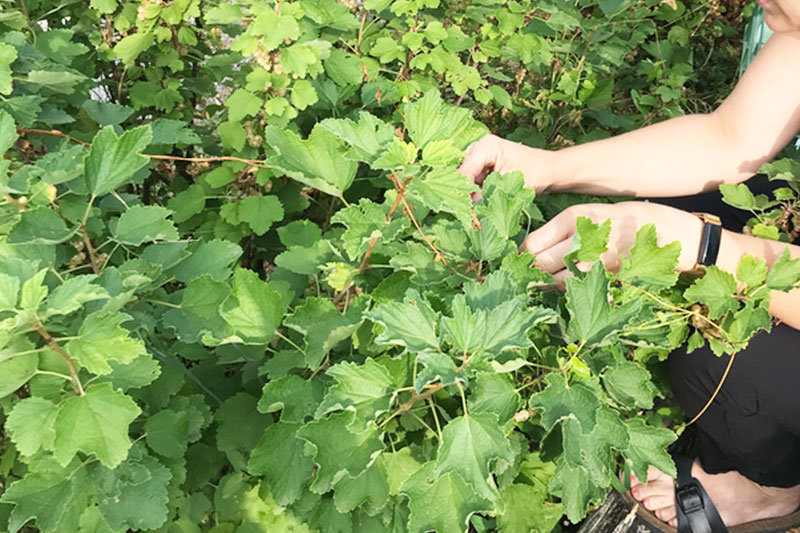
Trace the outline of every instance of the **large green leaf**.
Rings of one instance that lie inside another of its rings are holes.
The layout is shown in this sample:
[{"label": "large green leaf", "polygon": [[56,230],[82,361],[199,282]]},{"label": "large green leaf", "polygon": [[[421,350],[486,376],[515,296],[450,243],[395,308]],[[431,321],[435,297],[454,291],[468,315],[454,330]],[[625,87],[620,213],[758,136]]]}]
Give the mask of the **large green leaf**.
[{"label": "large green leaf", "polygon": [[456,473],[446,473],[439,476],[435,475],[433,462],[428,462],[408,479],[399,490],[409,497],[410,516],[407,525],[409,533],[425,533],[432,531],[443,533],[467,533],[470,517],[476,513],[493,511],[494,506],[492,502],[482,497]]},{"label": "large green leaf", "polygon": [[609,304],[608,295],[608,281],[602,263],[597,261],[583,279],[568,278],[566,282],[567,286],[567,301],[566,306],[570,315],[570,320],[567,331],[572,339],[576,341],[583,341],[590,345],[602,343],[607,337],[621,330],[632,318],[636,316],[641,308],[641,300],[631,300],[618,307],[613,307]]},{"label": "large green leaf", "polygon": [[153,137],[150,127],[146,125],[128,130],[120,136],[116,134],[111,126],[106,126],[95,135],[85,161],[85,177],[89,192],[95,196],[106,194],[121,186],[139,170],[148,164],[148,159],[140,155],[148,145]]},{"label": "large green leaf", "polygon": [[304,184],[334,196],[341,196],[352,184],[357,168],[357,163],[344,157],[347,149],[342,141],[319,124],[312,131],[306,141],[291,131],[274,126],[268,126],[265,132],[266,142],[278,153],[270,159],[270,164],[287,175]]},{"label": "large green leaf", "polygon": [[68,464],[79,450],[96,456],[102,464],[109,468],[115,468],[127,457],[131,444],[128,434],[130,423],[139,416],[141,410],[131,398],[120,392],[115,391],[109,383],[91,385],[83,395],[70,397],[60,406],[55,422],[54,456],[63,465]]},{"label": "large green leaf", "polygon": [[142,341],[131,337],[129,333],[121,324],[130,320],[130,316],[123,313],[110,313],[101,311],[89,315],[81,325],[77,338],[69,341],[65,347],[68,353],[85,369],[96,374],[107,374],[112,372],[108,362],[113,360],[123,364],[129,363],[139,356],[147,353]]},{"label": "large green leaf", "polygon": [[502,461],[510,465],[514,460],[514,453],[509,441],[499,424],[495,414],[477,413],[462,416],[454,419],[442,429],[442,443],[437,453],[435,473],[437,477],[450,472],[457,473],[483,499],[494,501],[498,498],[497,489],[490,474],[490,464]]},{"label": "large green leaf", "polygon": [[237,267],[233,277],[233,290],[232,294],[223,306],[222,313],[226,321],[245,342],[265,344],[271,340],[283,316],[284,310],[280,294],[270,288],[268,284],[260,279],[255,272]]}]

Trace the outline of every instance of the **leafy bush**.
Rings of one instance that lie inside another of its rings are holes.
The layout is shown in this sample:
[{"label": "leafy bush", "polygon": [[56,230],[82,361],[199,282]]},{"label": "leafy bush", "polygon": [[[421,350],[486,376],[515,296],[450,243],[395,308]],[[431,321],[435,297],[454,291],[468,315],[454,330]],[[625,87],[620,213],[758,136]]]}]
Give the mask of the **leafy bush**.
[{"label": "leafy bush", "polygon": [[[700,50],[723,62],[736,55],[725,43],[732,30],[707,5],[606,0],[572,3],[553,1],[369,0],[345,5],[334,0],[261,1],[147,0],[140,2],[30,0],[0,12],[0,213],[0,529],[52,531],[466,531],[551,531],[565,515],[575,523],[618,482],[617,470],[674,469],[664,447],[675,438],[653,410],[655,398],[669,394],[650,372],[669,351],[685,341],[731,354],[769,323],[767,288],[787,289],[798,282],[800,266],[785,256],[768,271],[763,262],[745,258],[735,277],[712,267],[700,281],[676,276],[677,244],[657,247],[654,226],[645,226],[618,274],[606,273],[600,263],[569,280],[566,295],[540,289],[551,280],[515,251],[523,235],[577,199],[565,196],[534,197],[517,173],[487,177],[479,203],[468,198],[478,188],[455,170],[467,145],[491,130],[534,145],[557,147],[607,136],[697,107],[701,95],[689,87]],[[570,261],[597,261],[611,227],[581,219]],[[715,89],[724,90],[731,80],[718,74]]]}]

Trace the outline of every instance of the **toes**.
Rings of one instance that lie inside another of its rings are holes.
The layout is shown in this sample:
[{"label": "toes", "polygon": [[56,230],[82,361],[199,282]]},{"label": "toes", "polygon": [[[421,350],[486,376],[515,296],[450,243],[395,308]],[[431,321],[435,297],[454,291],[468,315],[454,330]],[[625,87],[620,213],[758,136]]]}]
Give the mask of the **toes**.
[{"label": "toes", "polygon": [[643,499],[642,503],[645,508],[649,510],[660,510],[672,507],[674,508],[674,497],[670,497],[670,495],[659,494]]},{"label": "toes", "polygon": [[[646,498],[651,498],[656,496],[661,497],[674,498],[674,486],[671,479],[667,477],[651,482],[637,486],[631,490],[632,495],[636,500],[641,501]],[[666,507],[667,503],[655,507],[654,508]]]}]

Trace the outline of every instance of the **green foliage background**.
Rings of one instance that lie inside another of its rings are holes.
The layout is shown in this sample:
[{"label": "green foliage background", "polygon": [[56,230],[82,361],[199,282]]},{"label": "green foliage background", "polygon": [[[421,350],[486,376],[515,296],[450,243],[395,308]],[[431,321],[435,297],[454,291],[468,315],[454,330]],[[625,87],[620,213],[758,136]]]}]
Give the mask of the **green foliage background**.
[{"label": "green foliage background", "polygon": [[[618,275],[605,272],[600,263],[569,281],[566,295],[539,289],[549,279],[515,251],[524,234],[581,198],[562,195],[534,198],[518,174],[490,175],[475,206],[468,198],[476,187],[456,170],[466,145],[490,131],[534,146],[555,148],[602,138],[688,111],[706,111],[731,88],[736,68],[736,18],[705,2],[601,1],[323,0],[248,1],[0,0],[0,295],[0,530],[58,532],[243,532],[276,531],[367,532],[552,531],[566,518],[576,523],[618,483],[618,468],[642,474],[650,463],[669,472],[670,408],[653,411],[657,396],[668,396],[657,363],[684,340],[731,354],[769,324],[768,289],[789,289],[800,280],[800,263],[785,256],[769,271],[761,260],[745,259],[735,277],[713,268],[699,281],[676,277],[677,244],[658,248],[653,226],[644,227]],[[571,260],[594,262],[604,249],[610,226],[581,220]],[[782,179],[799,175],[784,161]]]}]

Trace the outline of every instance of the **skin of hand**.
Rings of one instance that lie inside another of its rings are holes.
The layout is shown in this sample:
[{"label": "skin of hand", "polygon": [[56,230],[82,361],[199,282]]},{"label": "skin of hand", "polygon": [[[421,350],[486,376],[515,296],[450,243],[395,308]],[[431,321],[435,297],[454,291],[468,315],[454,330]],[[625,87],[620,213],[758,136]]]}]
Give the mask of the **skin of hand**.
[{"label": "skin of hand", "polygon": [[[540,228],[528,235],[520,249],[536,255],[535,265],[544,271],[554,275],[558,287],[563,289],[568,272],[564,264],[564,257],[570,250],[578,217],[587,217],[597,224],[611,219],[611,231],[607,250],[600,258],[607,269],[615,272],[619,270],[622,255],[627,255],[635,243],[636,233],[644,224],[653,223],[658,229],[658,245],[663,246],[674,241],[681,242],[681,253],[677,270],[682,271],[691,270],[696,264],[703,222],[697,217],[684,211],[670,207],[646,202],[623,202],[615,204],[583,204],[569,207]],[[587,269],[590,265],[577,264],[579,269]]]}]

